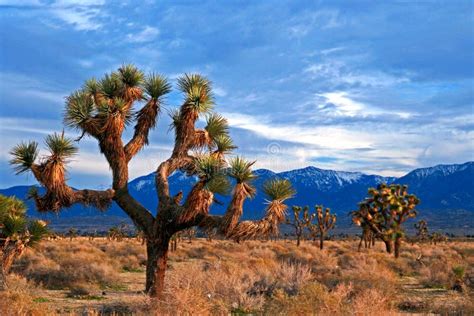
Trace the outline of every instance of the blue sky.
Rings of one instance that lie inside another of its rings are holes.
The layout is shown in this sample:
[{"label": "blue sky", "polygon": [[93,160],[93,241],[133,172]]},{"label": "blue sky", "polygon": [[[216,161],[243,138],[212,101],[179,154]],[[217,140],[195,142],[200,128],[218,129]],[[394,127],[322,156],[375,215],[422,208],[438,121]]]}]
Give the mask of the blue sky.
[{"label": "blue sky", "polygon": [[[216,111],[226,115],[232,127],[231,133],[240,149],[235,152],[258,161],[256,166],[281,171],[313,165],[322,168],[399,176],[415,168],[444,163],[458,163],[473,160],[474,144],[474,2],[470,1],[201,1],[143,1],[141,6],[133,1],[76,0],[66,1],[16,1],[0,0],[0,187],[34,182],[31,176],[15,176],[8,165],[10,147],[22,140],[42,140],[47,133],[62,130],[62,114],[65,96],[82,85],[83,81],[93,76],[99,77],[125,63],[133,63],[145,70],[165,74],[172,80],[184,72],[200,72],[212,79],[217,102]],[[70,164],[70,184],[80,187],[106,185],[110,178],[110,173],[93,140],[85,138],[80,142],[80,153]],[[131,178],[152,172],[169,153],[174,135],[167,132],[169,121],[165,109],[157,127],[151,135],[151,145],[139,154],[131,166]],[[181,103],[181,95],[172,92],[166,100],[166,109],[172,109]],[[66,130],[73,137],[78,134]]]}]

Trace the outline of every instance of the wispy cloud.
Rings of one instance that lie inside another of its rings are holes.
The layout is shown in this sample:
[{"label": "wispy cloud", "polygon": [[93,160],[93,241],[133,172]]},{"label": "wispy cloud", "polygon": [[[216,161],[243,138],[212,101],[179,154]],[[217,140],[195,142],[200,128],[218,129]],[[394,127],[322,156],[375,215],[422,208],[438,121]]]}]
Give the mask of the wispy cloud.
[{"label": "wispy cloud", "polygon": [[288,30],[290,37],[297,38],[301,38],[306,36],[312,31],[316,29],[329,29],[338,27],[342,26],[344,22],[339,16],[339,12],[336,10],[318,10],[311,12],[307,12],[298,16],[290,21],[290,25]]},{"label": "wispy cloud", "polygon": [[2,83],[0,86],[0,98],[2,99],[17,98],[35,100],[39,99],[56,104],[62,104],[67,93],[58,89],[57,87],[52,86],[47,82],[36,79],[19,73],[7,72],[0,72],[0,80]]},{"label": "wispy cloud", "polygon": [[129,42],[136,43],[143,43],[152,41],[158,36],[160,32],[157,28],[149,26],[147,26],[137,33],[131,33],[127,34],[127,39]]},{"label": "wispy cloud", "polygon": [[405,76],[396,76],[375,70],[366,70],[362,71],[354,68],[354,64],[359,65],[362,63],[354,63],[354,60],[351,61],[351,65],[345,62],[343,58],[338,59],[333,58],[317,63],[310,64],[306,67],[303,72],[309,74],[310,80],[324,80],[327,82],[331,82],[334,84],[347,84],[352,86],[365,87],[380,87],[389,86],[397,84],[409,82],[409,78]]},{"label": "wispy cloud", "polygon": [[371,116],[394,115],[401,119],[406,119],[411,117],[412,113],[407,112],[386,110],[362,103],[355,100],[350,97],[347,92],[339,91],[334,92],[329,92],[321,94],[316,94],[317,100],[318,113],[324,113],[330,116],[342,116],[355,117],[357,116],[362,118]]},{"label": "wispy cloud", "polygon": [[105,4],[105,0],[90,1],[88,0],[58,0],[51,2],[36,1],[34,0],[20,1],[0,0],[0,6],[21,7],[26,7],[35,8],[37,12],[46,12],[47,14],[44,18],[48,18],[52,17],[74,27],[74,29],[81,31],[91,31],[100,29],[103,25],[99,22],[99,18],[104,15],[102,8]]}]

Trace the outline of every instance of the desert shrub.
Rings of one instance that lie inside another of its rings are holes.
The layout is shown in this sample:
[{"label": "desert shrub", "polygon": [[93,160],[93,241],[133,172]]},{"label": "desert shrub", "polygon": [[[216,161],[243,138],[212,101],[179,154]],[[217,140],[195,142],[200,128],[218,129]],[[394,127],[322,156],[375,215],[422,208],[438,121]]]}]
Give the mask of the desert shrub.
[{"label": "desert shrub", "polygon": [[52,315],[52,310],[47,305],[41,304],[41,300],[37,298],[35,285],[20,276],[13,274],[8,275],[9,287],[6,291],[0,291],[0,314],[5,316],[16,315]]},{"label": "desert shrub", "polygon": [[79,283],[86,284],[93,288],[110,286],[118,282],[118,273],[112,262],[113,259],[109,258],[97,248],[79,244],[67,242],[67,246],[60,243],[54,245],[50,243],[46,244],[45,247],[39,247],[38,251],[34,252],[30,252],[24,256],[19,264],[18,272],[21,272],[25,277],[50,289],[60,289],[72,287]]}]

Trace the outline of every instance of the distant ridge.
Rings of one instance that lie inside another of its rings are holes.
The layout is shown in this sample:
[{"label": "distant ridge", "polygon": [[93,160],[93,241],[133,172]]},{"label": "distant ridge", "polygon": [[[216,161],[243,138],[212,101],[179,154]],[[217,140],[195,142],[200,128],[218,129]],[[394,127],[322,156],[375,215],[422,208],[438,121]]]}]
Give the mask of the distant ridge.
[{"label": "distant ridge", "polygon": [[[254,170],[257,177],[255,184],[258,194],[254,199],[245,202],[243,219],[259,219],[263,214],[265,200],[261,189],[264,182],[271,178],[276,177],[290,179],[297,191],[297,195],[292,199],[288,201],[288,205],[306,205],[323,204],[333,209],[339,215],[338,224],[339,228],[349,227],[350,223],[347,213],[357,207],[357,203],[365,197],[369,187],[373,187],[383,182],[405,184],[409,186],[409,191],[417,195],[422,200],[419,208],[421,217],[429,217],[434,225],[439,228],[453,228],[460,227],[465,231],[474,231],[474,162],[470,161],[462,164],[438,165],[433,167],[416,169],[399,178],[365,174],[358,172],[351,172],[326,170],[311,166],[305,168],[277,173],[266,169]],[[114,204],[107,212],[100,212],[94,209],[76,206],[62,212],[59,216],[39,214],[34,208],[32,201],[27,201],[30,215],[49,219],[58,224],[67,219],[69,224],[72,218],[87,217],[103,218],[103,225],[107,225],[107,220],[129,220],[124,212]],[[151,211],[155,211],[157,203],[153,173],[133,179],[129,184],[130,193]],[[179,172],[175,172],[170,178],[171,193],[175,194],[182,189],[185,195],[189,192],[196,178],[186,176]],[[25,199],[29,186],[16,186],[6,189],[0,189],[0,194],[12,195]],[[219,196],[218,200],[224,203],[224,206],[214,205],[211,212],[215,214],[222,214],[230,197]]]}]

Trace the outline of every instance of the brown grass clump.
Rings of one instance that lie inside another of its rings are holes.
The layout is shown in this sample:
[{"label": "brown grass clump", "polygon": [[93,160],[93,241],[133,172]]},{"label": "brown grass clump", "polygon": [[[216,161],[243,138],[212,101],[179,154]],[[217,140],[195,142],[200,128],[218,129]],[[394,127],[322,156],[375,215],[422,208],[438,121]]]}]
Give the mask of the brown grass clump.
[{"label": "brown grass clump", "polygon": [[120,263],[124,260],[123,256],[116,259],[105,252],[99,247],[91,245],[92,243],[83,239],[78,239],[78,242],[60,241],[40,245],[36,251],[27,253],[19,262],[15,270],[20,272],[29,279],[49,289],[65,289],[77,287],[79,284],[84,286],[87,285],[92,289],[99,288],[104,288],[116,285],[119,280]]},{"label": "brown grass clump", "polygon": [[16,315],[45,315],[52,314],[52,309],[49,307],[39,303],[42,297],[38,297],[39,294],[36,287],[32,283],[17,275],[11,274],[8,279],[9,289],[3,292],[0,292],[0,314],[5,316]]}]

